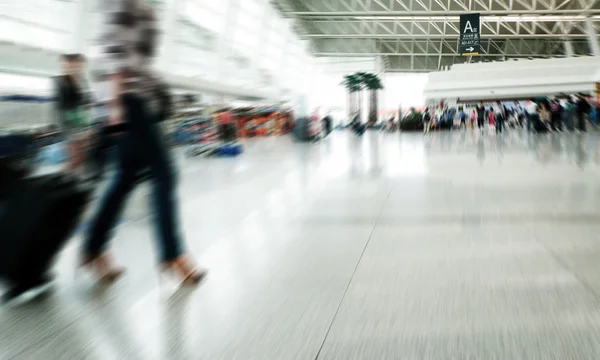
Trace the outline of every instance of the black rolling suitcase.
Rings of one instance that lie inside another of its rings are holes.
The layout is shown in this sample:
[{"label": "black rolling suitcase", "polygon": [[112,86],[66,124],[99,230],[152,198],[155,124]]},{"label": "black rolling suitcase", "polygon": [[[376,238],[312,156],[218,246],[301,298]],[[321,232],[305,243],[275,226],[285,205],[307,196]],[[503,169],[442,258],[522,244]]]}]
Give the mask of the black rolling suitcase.
[{"label": "black rolling suitcase", "polygon": [[0,198],[0,258],[0,277],[8,286],[8,290],[4,295],[4,300],[9,300],[29,290],[48,283],[51,279],[48,273],[55,257],[77,226],[89,198],[89,191],[79,189],[77,184],[63,176],[46,176],[35,178],[17,180],[2,192],[4,196]]}]

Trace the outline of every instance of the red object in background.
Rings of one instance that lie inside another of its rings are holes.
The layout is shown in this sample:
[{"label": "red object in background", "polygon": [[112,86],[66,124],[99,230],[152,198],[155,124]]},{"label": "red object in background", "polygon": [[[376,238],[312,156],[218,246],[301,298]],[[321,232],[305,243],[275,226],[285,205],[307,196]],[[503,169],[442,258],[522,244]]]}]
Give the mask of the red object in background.
[{"label": "red object in background", "polygon": [[220,113],[217,118],[217,122],[221,125],[224,125],[229,124],[233,122],[233,116],[230,111],[227,111]]},{"label": "red object in background", "polygon": [[495,126],[495,117],[494,112],[492,112],[490,111],[488,115],[489,119],[489,124],[493,126],[494,124]]}]

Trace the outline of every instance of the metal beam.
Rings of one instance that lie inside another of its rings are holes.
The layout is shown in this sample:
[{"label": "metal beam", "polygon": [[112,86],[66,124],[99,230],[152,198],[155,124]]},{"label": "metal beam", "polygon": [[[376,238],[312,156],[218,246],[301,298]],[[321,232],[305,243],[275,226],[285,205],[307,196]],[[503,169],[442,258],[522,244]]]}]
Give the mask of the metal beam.
[{"label": "metal beam", "polygon": [[[315,57],[366,57],[371,58],[377,56],[386,56],[393,57],[397,56],[401,57],[416,56],[431,56],[452,57],[461,56],[457,53],[414,53],[410,52],[404,53],[396,53],[374,52],[364,53],[356,52],[318,52],[313,54]],[[519,53],[509,54],[499,53],[497,54],[486,54],[481,57],[498,57],[502,56],[509,57],[558,57],[556,58],[567,57],[563,54],[547,54],[539,53]]]},{"label": "metal beam", "polygon": [[[382,18],[389,17],[405,17],[410,16],[414,17],[418,16],[425,17],[437,16],[441,17],[454,16],[461,16],[465,11],[435,11],[409,10],[407,11],[345,11],[295,12],[286,12],[285,14],[289,16],[308,18],[315,17],[345,17],[349,18],[366,17],[378,17]],[[518,11],[512,10],[499,10],[479,11],[481,16],[524,16],[531,15],[535,16],[552,15],[558,16],[567,15],[586,15],[591,16],[596,15],[600,15],[600,9],[591,9],[582,14],[582,10],[526,10]]]},{"label": "metal beam", "polygon": [[[300,38],[307,39],[452,39],[457,40],[458,38],[456,34],[375,34],[360,34],[306,34],[300,35]],[[546,39],[569,38],[587,38],[588,34],[517,34],[482,34],[487,39]]]}]

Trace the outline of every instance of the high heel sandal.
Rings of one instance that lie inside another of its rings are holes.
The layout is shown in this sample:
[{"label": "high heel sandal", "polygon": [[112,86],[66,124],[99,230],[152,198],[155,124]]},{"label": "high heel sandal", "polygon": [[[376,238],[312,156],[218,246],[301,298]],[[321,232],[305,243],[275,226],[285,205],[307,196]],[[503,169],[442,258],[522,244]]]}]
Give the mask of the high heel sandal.
[{"label": "high heel sandal", "polygon": [[95,257],[84,257],[78,269],[81,270],[87,270],[95,276],[100,281],[107,283],[113,283],[118,279],[124,274],[125,270],[124,268],[115,266],[112,262],[110,258],[107,254],[102,254]]},{"label": "high heel sandal", "polygon": [[196,286],[204,279],[207,274],[207,270],[198,268],[188,256],[182,255],[174,260],[160,264],[161,276],[167,276],[175,278],[179,285],[188,286]]}]

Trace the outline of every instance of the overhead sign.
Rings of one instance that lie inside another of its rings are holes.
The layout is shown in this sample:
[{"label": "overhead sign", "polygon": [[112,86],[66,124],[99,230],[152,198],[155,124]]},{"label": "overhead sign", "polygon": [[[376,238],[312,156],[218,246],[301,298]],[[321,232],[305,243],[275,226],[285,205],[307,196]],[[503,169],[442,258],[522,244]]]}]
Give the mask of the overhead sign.
[{"label": "overhead sign", "polygon": [[478,55],[480,51],[480,16],[479,12],[474,14],[466,14],[460,15],[460,42],[459,46],[460,50],[460,55],[465,56]]}]

